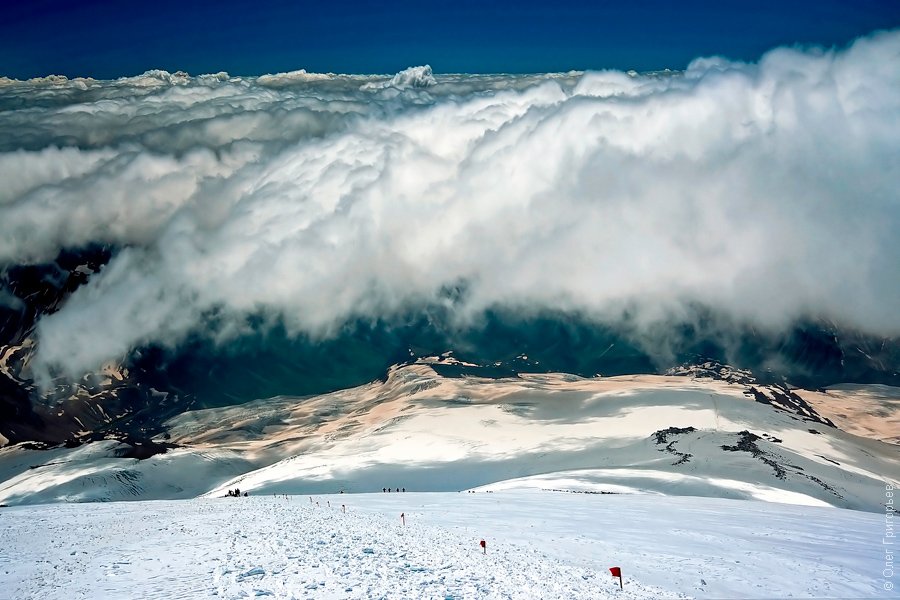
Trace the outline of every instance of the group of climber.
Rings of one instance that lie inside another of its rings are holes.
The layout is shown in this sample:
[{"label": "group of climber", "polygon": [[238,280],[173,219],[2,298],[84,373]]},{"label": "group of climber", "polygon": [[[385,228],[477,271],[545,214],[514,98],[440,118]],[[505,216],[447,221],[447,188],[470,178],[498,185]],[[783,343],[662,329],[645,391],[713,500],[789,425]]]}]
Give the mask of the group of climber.
[{"label": "group of climber", "polygon": [[[248,492],[241,493],[240,488],[236,488],[233,490],[229,489],[224,497],[245,497],[250,496]],[[383,493],[394,492],[406,492],[405,486],[402,488],[399,487],[395,488],[382,488]],[[342,494],[345,492],[341,489],[340,493]]]}]

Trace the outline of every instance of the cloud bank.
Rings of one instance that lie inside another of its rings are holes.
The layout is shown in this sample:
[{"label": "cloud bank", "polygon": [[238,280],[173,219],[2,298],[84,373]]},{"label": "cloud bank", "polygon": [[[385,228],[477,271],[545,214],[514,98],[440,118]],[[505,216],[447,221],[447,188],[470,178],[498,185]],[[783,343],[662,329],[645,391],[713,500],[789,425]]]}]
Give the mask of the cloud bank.
[{"label": "cloud bank", "polygon": [[[326,337],[353,318],[387,318],[425,306],[446,303],[455,319],[465,324],[493,306],[526,312],[563,311],[604,322],[628,321],[637,331],[684,319],[695,306],[709,307],[731,321],[773,330],[803,318],[825,318],[872,333],[900,334],[900,31],[875,33],[842,50],[778,48],[753,65],[716,58],[697,59],[684,73],[648,74],[598,72],[529,76],[434,76],[429,68],[412,69],[393,77],[322,75],[297,72],[253,78],[155,73],[115,81],[65,80],[0,81],[0,264],[46,262],[62,249],[103,242],[121,249],[107,266],[74,293],[58,312],[40,319],[35,367],[75,376],[148,343],[175,348],[190,333],[225,339],[244,330],[251,315],[281,321],[291,333]],[[464,290],[449,300],[447,289]]]}]

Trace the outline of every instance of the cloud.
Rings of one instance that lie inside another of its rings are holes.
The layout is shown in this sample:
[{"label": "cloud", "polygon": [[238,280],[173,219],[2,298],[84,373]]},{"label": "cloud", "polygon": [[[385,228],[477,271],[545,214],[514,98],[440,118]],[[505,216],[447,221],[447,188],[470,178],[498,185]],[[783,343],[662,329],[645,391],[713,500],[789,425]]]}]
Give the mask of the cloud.
[{"label": "cloud", "polygon": [[390,79],[386,81],[378,81],[368,82],[362,85],[360,90],[375,90],[384,89],[392,87],[397,89],[418,88],[423,88],[438,84],[429,65],[423,66],[411,67],[399,72]]},{"label": "cloud", "polygon": [[354,318],[384,318],[445,301],[447,288],[465,288],[451,310],[461,324],[496,306],[528,313],[551,309],[606,322],[627,321],[637,334],[690,317],[694,306],[709,307],[727,321],[775,330],[801,318],[823,318],[878,334],[900,334],[900,170],[900,31],[873,34],[842,50],[776,48],[751,65],[718,58],[697,59],[685,72],[640,75],[615,72],[529,76],[434,76],[420,68],[397,76],[411,85],[373,89],[381,79],[299,73],[250,78],[145,75],[140,81],[93,82],[74,88],[66,82],[6,82],[0,88],[0,175],[11,184],[0,194],[0,263],[45,261],[62,249],[99,241],[124,248],[56,313],[39,320],[36,369],[53,369],[74,376],[149,342],[174,348],[190,333],[226,339],[254,314],[282,320],[291,332],[325,337]]}]

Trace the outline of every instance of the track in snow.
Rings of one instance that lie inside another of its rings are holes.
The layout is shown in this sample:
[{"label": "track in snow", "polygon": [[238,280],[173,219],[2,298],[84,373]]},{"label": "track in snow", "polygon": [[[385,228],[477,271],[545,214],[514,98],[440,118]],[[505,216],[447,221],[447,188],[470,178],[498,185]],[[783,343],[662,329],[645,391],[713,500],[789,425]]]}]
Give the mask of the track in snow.
[{"label": "track in snow", "polygon": [[336,496],[330,508],[322,497],[318,507],[305,497],[259,497],[234,499],[44,506],[6,512],[0,524],[0,541],[8,553],[0,567],[12,575],[0,597],[53,599],[141,597],[151,599],[270,597],[280,599],[311,597],[359,599],[392,598],[490,598],[675,598],[683,596],[628,580],[623,593],[607,572],[569,565],[527,545],[488,546],[488,555],[483,555],[476,539],[413,520],[405,526],[384,514],[342,511]]}]

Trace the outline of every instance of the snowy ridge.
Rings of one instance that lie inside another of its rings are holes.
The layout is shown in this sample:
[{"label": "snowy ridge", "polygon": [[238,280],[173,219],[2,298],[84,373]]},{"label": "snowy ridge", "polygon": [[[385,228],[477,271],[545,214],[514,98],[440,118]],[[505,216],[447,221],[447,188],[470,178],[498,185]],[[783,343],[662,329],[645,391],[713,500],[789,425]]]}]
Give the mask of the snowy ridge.
[{"label": "snowy ridge", "polygon": [[121,457],[126,450],[116,440],[39,452],[19,446],[0,449],[0,503],[13,504],[45,502],[222,496],[233,486],[256,493],[301,493],[370,492],[390,486],[420,491],[453,491],[478,487],[496,489],[516,487],[734,498],[844,507],[872,511],[883,511],[883,482],[900,482],[900,447],[852,435],[824,423],[823,418],[803,404],[777,404],[752,392],[763,386],[675,376],[635,376],[587,379],[563,374],[536,374],[504,379],[441,377],[426,363],[393,368],[386,381],[307,398],[278,397],[225,408],[186,412],[168,421],[166,434],[156,441],[176,448],[143,460]]},{"label": "snowy ridge", "polygon": [[[900,479],[897,447],[857,438],[786,407],[752,400],[754,387],[707,380],[648,376],[584,379],[566,375],[525,375],[513,380],[443,379],[421,365],[394,370],[385,386],[357,390],[365,409],[349,407],[346,418],[335,412],[323,427],[324,439],[297,446],[298,454],[220,485],[209,494],[220,495],[231,485],[262,491],[364,491],[410,480],[415,489],[453,490],[520,477],[565,471],[594,490],[739,498],[879,510],[883,501],[881,481]],[[349,399],[346,395],[325,397],[302,410],[340,411]],[[239,412],[230,408],[224,420],[240,423]],[[372,392],[385,393],[375,405],[364,403]],[[177,424],[171,429],[176,440],[181,429]],[[668,439],[659,435],[666,430],[673,431]]]}]

